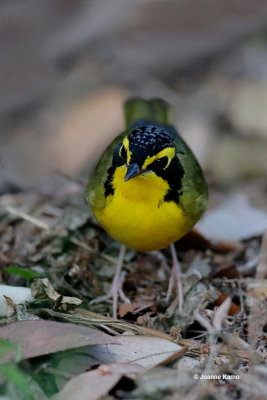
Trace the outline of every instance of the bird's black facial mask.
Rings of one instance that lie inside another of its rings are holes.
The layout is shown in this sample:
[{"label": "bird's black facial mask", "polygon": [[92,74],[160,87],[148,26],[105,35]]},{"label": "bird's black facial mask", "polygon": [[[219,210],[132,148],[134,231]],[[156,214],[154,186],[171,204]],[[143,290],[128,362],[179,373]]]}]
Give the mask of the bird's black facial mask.
[{"label": "bird's black facial mask", "polygon": [[[135,177],[148,171],[155,171],[153,169],[166,168],[175,152],[175,149],[173,141],[166,128],[159,126],[155,126],[151,124],[140,125],[132,129],[124,139],[120,147],[119,152],[120,157],[125,163],[127,167],[127,171],[124,180],[127,181]],[[165,155],[163,149],[166,149]],[[167,149],[171,149],[168,153]]]},{"label": "bird's black facial mask", "polygon": [[170,133],[167,126],[155,125],[148,123],[146,124],[141,124],[133,128],[127,136],[114,148],[112,165],[109,169],[107,179],[105,183],[105,195],[114,194],[114,189],[112,183],[114,173],[116,168],[125,165],[127,168],[124,179],[125,183],[141,174],[151,171],[168,182],[170,188],[165,197],[165,201],[174,201],[178,204],[181,191],[181,183],[184,172],[183,168],[176,154],[176,150],[173,137]]}]

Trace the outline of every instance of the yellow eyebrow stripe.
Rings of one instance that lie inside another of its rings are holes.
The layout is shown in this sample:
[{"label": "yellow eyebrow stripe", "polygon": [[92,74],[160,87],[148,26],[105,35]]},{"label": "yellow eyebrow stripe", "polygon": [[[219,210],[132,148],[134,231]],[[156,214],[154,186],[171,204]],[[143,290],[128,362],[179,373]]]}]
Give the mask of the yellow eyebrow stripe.
[{"label": "yellow eyebrow stripe", "polygon": [[130,164],[131,156],[132,156],[132,152],[130,150],[129,145],[129,141],[128,137],[126,137],[124,138],[122,143],[126,150],[127,156],[127,164]]},{"label": "yellow eyebrow stripe", "polygon": [[166,156],[168,159],[168,163],[164,169],[166,169],[169,165],[171,161],[175,154],[175,148],[171,147],[168,147],[162,150],[157,154],[155,156],[147,157],[142,167],[142,169],[144,169],[148,166],[154,161],[161,158]]}]

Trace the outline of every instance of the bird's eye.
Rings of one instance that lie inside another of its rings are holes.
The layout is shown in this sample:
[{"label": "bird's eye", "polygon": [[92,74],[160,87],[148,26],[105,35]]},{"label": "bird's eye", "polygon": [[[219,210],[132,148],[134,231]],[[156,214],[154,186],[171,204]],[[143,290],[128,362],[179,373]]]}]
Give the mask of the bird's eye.
[{"label": "bird's eye", "polygon": [[122,145],[119,152],[120,156],[123,160],[126,160],[127,158],[127,153],[126,148]]},{"label": "bird's eye", "polygon": [[158,159],[153,162],[153,165],[158,169],[162,169],[166,168],[166,167],[168,164],[168,157],[166,156],[163,157]]}]

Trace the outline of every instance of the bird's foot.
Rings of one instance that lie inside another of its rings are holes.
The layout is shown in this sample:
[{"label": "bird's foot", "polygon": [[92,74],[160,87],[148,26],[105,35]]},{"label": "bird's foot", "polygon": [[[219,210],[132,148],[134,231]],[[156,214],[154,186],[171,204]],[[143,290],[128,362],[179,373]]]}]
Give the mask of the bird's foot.
[{"label": "bird's foot", "polygon": [[125,274],[123,273],[120,277],[114,276],[111,287],[107,295],[101,296],[96,298],[91,301],[91,304],[94,304],[102,302],[112,302],[113,318],[116,319],[117,317],[118,300],[120,299],[125,303],[130,304],[130,301],[123,291],[122,286],[123,286],[124,278]]},{"label": "bird's foot", "polygon": [[122,289],[125,275],[124,273],[120,274],[125,254],[126,248],[124,245],[121,245],[119,256],[116,264],[115,273],[112,283],[111,288],[108,294],[104,296],[99,297],[91,301],[91,305],[93,303],[97,303],[111,300],[112,302],[113,318],[116,319],[117,317],[118,300],[119,298],[124,302],[130,304],[130,300],[127,298]]},{"label": "bird's foot", "polygon": [[184,299],[183,296],[183,278],[181,269],[180,264],[177,258],[176,251],[174,246],[172,243],[171,248],[171,250],[173,263],[171,271],[170,279],[169,280],[169,284],[166,297],[166,302],[169,302],[175,283],[177,287],[178,297],[179,310],[181,313],[183,306]]}]

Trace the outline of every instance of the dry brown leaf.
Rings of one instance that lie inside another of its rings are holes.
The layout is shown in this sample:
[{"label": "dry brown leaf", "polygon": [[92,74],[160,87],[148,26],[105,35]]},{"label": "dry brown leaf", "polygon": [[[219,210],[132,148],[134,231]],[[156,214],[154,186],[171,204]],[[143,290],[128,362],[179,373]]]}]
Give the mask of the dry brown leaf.
[{"label": "dry brown leaf", "polygon": [[69,349],[86,346],[89,345],[118,343],[116,338],[91,328],[81,326],[68,323],[64,323],[51,321],[37,320],[28,320],[24,321],[20,321],[3,326],[0,326],[0,337],[22,346],[23,354],[23,359],[31,358]]},{"label": "dry brown leaf", "polygon": [[36,279],[32,285],[32,293],[35,298],[47,298],[56,302],[57,302],[57,307],[65,309],[67,304],[68,305],[72,305],[79,306],[82,302],[83,301],[75,297],[65,296],[60,295],[53,287],[48,278],[42,278],[40,279]]},{"label": "dry brown leaf", "polygon": [[215,252],[222,253],[222,254],[227,253],[239,250],[243,247],[240,243],[232,241],[211,241],[198,230],[194,228],[192,230],[177,242],[176,246],[183,250],[192,249],[201,250],[203,251],[209,249]]},{"label": "dry brown leaf", "polygon": [[52,399],[55,400],[95,400],[99,399],[106,394],[115,386],[122,377],[122,376],[135,374],[143,370],[141,366],[136,364],[122,363],[115,363],[107,365],[101,365],[95,370],[90,371],[77,376],[68,381],[61,391]]},{"label": "dry brown leaf", "polygon": [[133,304],[124,303],[120,304],[119,309],[119,317],[122,318],[129,312],[131,313],[132,312],[138,307]]},{"label": "dry brown leaf", "polygon": [[239,272],[235,264],[230,264],[217,269],[209,275],[209,278],[212,279],[224,279],[222,278],[232,279],[239,278],[240,276]]},{"label": "dry brown leaf", "polygon": [[[241,310],[240,306],[233,302],[231,302],[230,307],[228,311],[228,315],[234,315],[240,312]],[[228,296],[222,293],[218,296],[218,298],[214,301],[214,305],[216,306],[219,306],[226,300]]]}]

